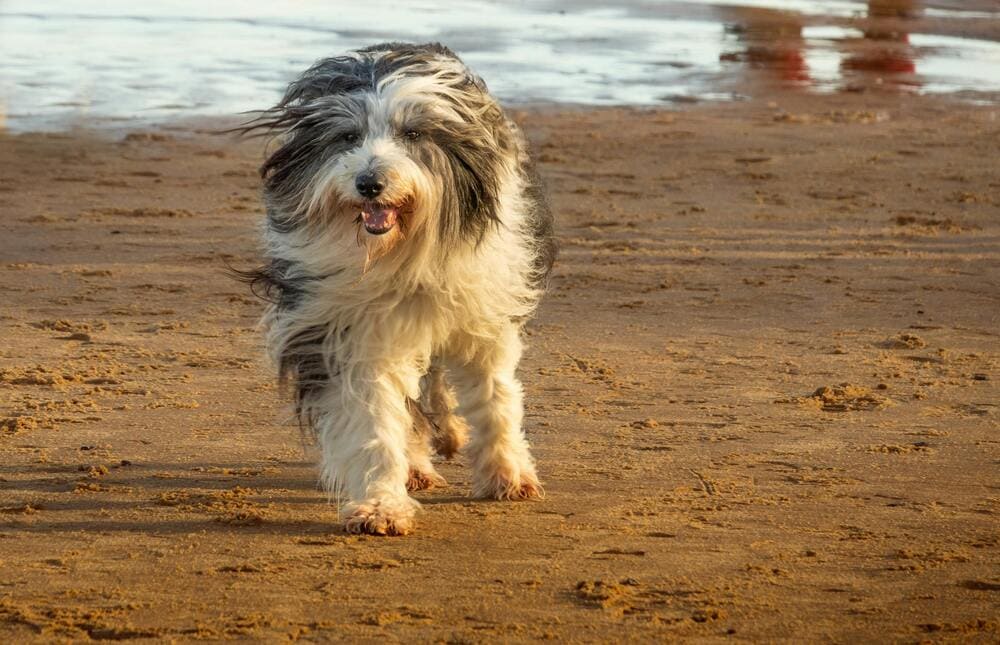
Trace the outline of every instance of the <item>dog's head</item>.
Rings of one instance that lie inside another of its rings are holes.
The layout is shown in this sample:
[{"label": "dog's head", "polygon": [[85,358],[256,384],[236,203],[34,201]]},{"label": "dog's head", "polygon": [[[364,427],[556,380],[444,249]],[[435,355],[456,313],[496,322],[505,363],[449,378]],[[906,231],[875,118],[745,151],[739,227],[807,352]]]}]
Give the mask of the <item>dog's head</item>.
[{"label": "dog's head", "polygon": [[420,235],[446,240],[464,236],[477,239],[498,219],[497,209],[504,178],[515,168],[518,147],[500,108],[482,81],[444,46],[389,43],[319,61],[292,83],[278,105],[267,111],[248,128],[280,133],[280,144],[262,166],[271,227],[281,230],[349,222],[355,235],[371,257],[384,255],[408,238]]}]

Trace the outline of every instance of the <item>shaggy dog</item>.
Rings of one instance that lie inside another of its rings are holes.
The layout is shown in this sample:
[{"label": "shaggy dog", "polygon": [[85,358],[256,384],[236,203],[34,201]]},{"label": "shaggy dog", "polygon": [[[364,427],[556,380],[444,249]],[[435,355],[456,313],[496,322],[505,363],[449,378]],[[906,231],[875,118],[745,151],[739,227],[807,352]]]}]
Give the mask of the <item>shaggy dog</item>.
[{"label": "shaggy dog", "polygon": [[438,44],[387,43],[319,61],[293,82],[280,102],[241,129],[245,132],[278,135],[278,145],[261,167],[267,214],[264,228],[267,265],[246,275],[272,302],[264,318],[268,346],[282,380],[292,386],[297,416],[319,441],[322,481],[343,505],[348,532],[403,535],[411,529],[418,504],[407,492],[445,483],[431,464],[431,445],[447,458],[464,445],[473,469],[473,493],[478,497],[510,500],[539,497],[542,490],[522,427],[522,389],[515,373],[522,351],[521,329],[537,305],[555,255],[551,218],[518,128],[508,119],[485,85],[452,51]]}]

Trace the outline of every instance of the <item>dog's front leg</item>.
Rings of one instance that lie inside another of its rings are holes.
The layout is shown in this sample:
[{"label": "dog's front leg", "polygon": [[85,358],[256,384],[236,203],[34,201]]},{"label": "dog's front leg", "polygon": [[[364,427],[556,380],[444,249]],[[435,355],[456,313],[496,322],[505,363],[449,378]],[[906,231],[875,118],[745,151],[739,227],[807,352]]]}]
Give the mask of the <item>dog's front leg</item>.
[{"label": "dog's front leg", "polygon": [[482,347],[476,354],[476,359],[454,367],[458,376],[459,410],[472,427],[472,436],[467,449],[473,467],[473,493],[475,497],[501,499],[524,499],[542,497],[542,490],[526,438],[522,430],[523,406],[522,386],[514,373],[521,356],[522,345],[517,327],[511,324],[495,341]]},{"label": "dog's front leg", "polygon": [[319,439],[322,451],[323,477],[331,491],[345,498],[342,510],[347,516],[345,527],[348,532],[382,535],[405,535],[412,529],[414,514],[419,505],[407,493],[408,467],[407,446],[412,420],[406,398],[418,391],[419,376],[415,370],[380,371],[362,369],[341,382],[330,394],[334,399],[319,425]]}]

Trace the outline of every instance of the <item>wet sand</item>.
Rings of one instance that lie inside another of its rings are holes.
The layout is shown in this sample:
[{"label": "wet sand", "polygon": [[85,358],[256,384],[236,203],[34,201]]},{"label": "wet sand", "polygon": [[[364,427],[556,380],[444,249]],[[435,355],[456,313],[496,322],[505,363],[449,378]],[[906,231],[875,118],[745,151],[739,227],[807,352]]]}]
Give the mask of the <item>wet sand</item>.
[{"label": "wet sand", "polygon": [[0,323],[0,640],[285,638],[472,642],[534,640],[997,641],[999,637],[998,318],[1000,311],[1000,180],[996,175],[997,108],[964,106],[939,99],[854,94],[659,111],[616,109],[519,111],[550,189],[563,249],[549,294],[529,331],[530,348],[521,370],[527,393],[527,427],[549,495],[539,503],[469,501],[469,474],[462,459],[440,466],[451,487],[417,495],[424,504],[415,536],[393,539],[346,536],[316,481],[311,454],[283,413],[253,326],[263,306],[223,272],[255,263],[259,146],[185,128],[123,135],[33,134],[0,137]]}]

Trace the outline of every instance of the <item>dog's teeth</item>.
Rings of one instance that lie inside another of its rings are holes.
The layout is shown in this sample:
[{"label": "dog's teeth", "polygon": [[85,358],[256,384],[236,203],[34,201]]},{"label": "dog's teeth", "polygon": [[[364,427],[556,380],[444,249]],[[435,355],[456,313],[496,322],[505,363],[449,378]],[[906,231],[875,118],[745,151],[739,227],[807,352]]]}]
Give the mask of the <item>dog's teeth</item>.
[{"label": "dog's teeth", "polygon": [[398,211],[396,207],[387,206],[385,207],[373,207],[362,210],[361,214],[365,227],[371,232],[384,232],[389,230],[395,225]]}]

